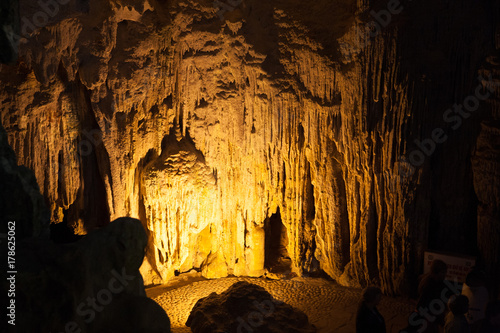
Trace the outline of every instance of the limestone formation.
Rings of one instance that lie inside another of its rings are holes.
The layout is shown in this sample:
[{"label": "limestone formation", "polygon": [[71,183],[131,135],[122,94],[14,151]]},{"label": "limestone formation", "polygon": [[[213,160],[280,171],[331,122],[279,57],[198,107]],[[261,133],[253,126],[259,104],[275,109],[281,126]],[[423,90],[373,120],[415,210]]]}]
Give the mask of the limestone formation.
[{"label": "limestone formation", "polygon": [[277,333],[285,332],[304,333],[316,333],[316,328],[308,322],[307,315],[291,306],[273,298],[264,288],[247,282],[242,281],[234,284],[224,292],[220,294],[213,293],[206,297],[199,299],[193,308],[187,320],[186,325],[191,328],[193,333],[232,332],[248,332]]},{"label": "limestone formation", "polygon": [[[396,1],[343,0],[233,1],[221,8],[220,2],[185,0],[71,0],[57,6],[57,13],[40,22],[42,8],[21,2],[20,13],[27,23],[21,37],[18,64],[0,66],[0,117],[20,163],[32,169],[51,212],[52,223],[68,221],[77,233],[84,234],[124,215],[141,219],[150,240],[143,271],[146,282],[165,281],[174,275],[194,269],[207,277],[264,275],[271,245],[265,243],[271,228],[266,223],[279,214],[284,238],[292,272],[298,275],[324,272],[344,285],[380,284],[386,292],[398,292],[422,270],[423,250],[432,249],[476,254],[477,190],[470,165],[482,114],[470,112],[444,117],[453,104],[463,104],[481,82],[477,81],[477,71],[492,47],[494,24],[499,5],[493,0],[448,0]],[[488,249],[480,248],[480,258],[488,258]],[[493,201],[490,209],[498,209],[499,201]]]},{"label": "limestone formation", "polygon": [[[0,285],[2,294],[10,297],[2,297],[2,307],[12,306],[11,300],[15,300],[14,317],[9,317],[9,326],[4,319],[0,328],[1,332],[61,332],[76,331],[84,333],[121,332],[170,333],[169,318],[159,305],[145,296],[144,283],[139,272],[147,242],[147,236],[139,220],[120,217],[102,229],[91,232],[76,243],[64,245],[54,244],[49,238],[49,215],[32,171],[22,166],[17,166],[15,155],[8,144],[5,131],[0,124],[0,209],[2,220],[2,233],[9,236],[8,247],[6,236],[0,239],[0,252],[5,260],[1,267],[8,273]],[[12,266],[7,267],[7,251]],[[110,322],[114,328],[109,328]]]}]

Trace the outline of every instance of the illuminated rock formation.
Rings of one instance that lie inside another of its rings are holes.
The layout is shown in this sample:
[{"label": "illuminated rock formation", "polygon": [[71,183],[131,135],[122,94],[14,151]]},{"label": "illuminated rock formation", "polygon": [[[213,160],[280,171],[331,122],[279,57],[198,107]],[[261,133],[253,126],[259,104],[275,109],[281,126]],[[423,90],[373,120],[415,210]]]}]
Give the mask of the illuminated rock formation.
[{"label": "illuminated rock formation", "polygon": [[[476,245],[474,226],[476,205],[469,157],[476,138],[473,129],[480,119],[472,117],[456,132],[442,119],[445,110],[475,91],[477,70],[492,39],[488,0],[473,4],[466,0],[387,3],[348,0],[304,2],[298,0],[265,2],[250,0],[220,10],[210,1],[69,1],[27,38],[21,40],[18,65],[0,67],[0,115],[20,162],[34,171],[55,223],[67,218],[78,233],[84,233],[121,216],[139,217],[147,229],[150,242],[142,271],[147,283],[158,282],[194,268],[211,278],[230,274],[257,276],[264,274],[266,252],[274,248],[265,242],[272,218],[282,223],[283,237],[294,274],[325,272],[346,286],[378,282],[388,292],[400,291],[406,281],[420,271],[423,251],[428,247],[442,250],[472,251]],[[446,129],[449,139],[419,160],[410,163],[419,148],[414,142],[427,140],[438,126]],[[22,5],[20,12],[30,23],[40,9]],[[386,24],[380,23],[380,13],[391,13]]]}]

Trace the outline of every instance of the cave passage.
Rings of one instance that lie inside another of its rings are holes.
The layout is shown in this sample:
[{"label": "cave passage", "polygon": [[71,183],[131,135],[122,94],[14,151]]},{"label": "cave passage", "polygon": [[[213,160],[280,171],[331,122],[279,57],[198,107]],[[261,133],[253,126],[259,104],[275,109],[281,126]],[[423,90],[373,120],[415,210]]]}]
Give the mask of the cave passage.
[{"label": "cave passage", "polygon": [[279,208],[278,208],[276,213],[272,214],[265,222],[265,261],[264,266],[269,272],[276,273],[285,273],[291,271],[291,260],[288,253],[287,248],[288,241],[287,230],[282,221]]}]

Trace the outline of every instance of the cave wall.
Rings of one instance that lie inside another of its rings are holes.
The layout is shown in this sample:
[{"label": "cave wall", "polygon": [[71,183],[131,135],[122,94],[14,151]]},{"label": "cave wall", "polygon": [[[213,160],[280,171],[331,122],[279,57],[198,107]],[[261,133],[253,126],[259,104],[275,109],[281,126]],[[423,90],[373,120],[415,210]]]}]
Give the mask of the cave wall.
[{"label": "cave wall", "polygon": [[[477,80],[478,71],[493,48],[494,19],[498,10],[487,1],[425,1],[421,2],[347,1],[238,1],[224,7],[210,1],[54,1],[51,10],[20,2],[22,22],[18,64],[0,66],[0,117],[20,163],[33,169],[55,224],[67,219],[78,233],[85,233],[123,215],[140,218],[147,230],[150,242],[142,272],[147,282],[157,282],[194,268],[211,278],[230,274],[257,276],[264,274],[265,220],[279,210],[288,238],[287,249],[295,274],[311,274],[321,270],[345,285],[380,283],[387,292],[398,292],[421,268],[423,251],[428,248],[469,253],[476,251],[477,192],[481,191],[474,181],[470,157],[488,107],[484,105],[456,131],[443,118],[444,111],[473,94],[477,85],[491,87],[486,79]],[[439,126],[449,135],[422,163],[415,163],[415,140],[426,141]],[[392,10],[388,24],[372,25],[375,12]],[[492,248],[483,248],[481,257]]]},{"label": "cave wall", "polygon": [[[479,133],[471,158],[473,175],[473,181],[478,200],[477,213],[477,235],[479,252],[486,268],[493,276],[500,277],[500,268],[498,264],[500,260],[500,213],[497,202],[499,197],[500,181],[499,173],[500,169],[499,163],[500,159],[500,24],[497,23],[495,37],[496,50],[487,56],[485,62],[480,71],[481,76],[491,78],[491,97],[485,102],[486,112],[480,124]],[[496,12],[500,12],[500,4],[496,3]],[[500,289],[497,282],[497,293]]]}]

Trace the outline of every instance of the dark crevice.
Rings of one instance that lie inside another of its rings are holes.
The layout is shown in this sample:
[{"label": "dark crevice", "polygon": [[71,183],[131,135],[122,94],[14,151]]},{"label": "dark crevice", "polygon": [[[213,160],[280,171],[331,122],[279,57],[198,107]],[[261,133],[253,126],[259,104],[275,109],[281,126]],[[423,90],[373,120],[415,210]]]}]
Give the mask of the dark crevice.
[{"label": "dark crevice", "polygon": [[370,200],[369,207],[369,212],[367,224],[366,229],[366,264],[368,271],[368,276],[371,281],[375,281],[379,276],[377,243],[378,231],[378,215],[373,197],[374,193],[373,184],[372,182],[371,194],[372,193]]},{"label": "dark crevice", "polygon": [[64,244],[71,243],[75,242],[79,240],[84,236],[80,235],[76,235],[73,228],[68,225],[68,210],[64,210],[63,213],[64,215],[62,223],[54,223],[50,224],[50,238],[54,243],[59,244]]},{"label": "dark crevice", "polygon": [[81,185],[77,199],[68,210],[68,224],[75,226],[81,218],[84,227],[87,231],[104,226],[110,222],[110,217],[106,189],[103,174],[107,174],[111,183],[109,161],[109,157],[104,147],[102,140],[102,134],[92,109],[89,93],[85,86],[79,80],[78,76],[76,82],[68,84],[68,92],[73,94],[72,100],[75,100],[74,110],[76,110],[80,125],[80,134],[77,140],[77,151],[80,162],[80,169]]},{"label": "dark crevice", "polygon": [[204,98],[202,98],[197,102],[197,106],[196,104],[195,109],[201,108],[205,108],[210,105],[209,104]]},{"label": "dark crevice", "polygon": [[316,244],[315,239],[317,231],[314,222],[316,215],[316,210],[314,194],[314,187],[312,183],[310,163],[306,159],[305,164],[305,179],[303,191],[303,207],[302,224],[303,236],[301,240],[300,248],[301,268],[303,272],[307,272],[309,274],[319,272],[319,261],[315,258]]},{"label": "dark crevice", "polygon": [[[336,264],[341,271],[350,262],[350,229],[348,212],[347,207],[347,196],[346,189],[341,162],[341,155],[337,149],[336,144],[332,141],[328,141],[328,152],[332,157],[331,161],[332,167],[332,181],[333,191],[337,194],[336,201],[336,205],[338,208],[336,215],[334,234],[335,249]],[[357,234],[359,238],[359,230]]]},{"label": "dark crevice", "polygon": [[282,180],[282,195],[283,201],[286,201],[286,169],[285,162],[283,162],[282,169],[282,175],[283,173]]},{"label": "dark crevice", "polygon": [[173,109],[173,99],[172,94],[170,94],[163,100],[163,104],[165,104],[166,105],[168,109]]},{"label": "dark crevice", "polygon": [[68,86],[69,79],[68,78],[68,74],[61,60],[59,63],[59,65],[57,71],[57,75],[61,82],[66,86]]},{"label": "dark crevice", "polygon": [[309,162],[305,162],[307,163],[306,179],[305,186],[305,210],[304,208],[305,214],[305,220],[310,221],[314,220],[316,213],[315,201],[314,194],[314,187],[312,183],[311,175],[310,166]]},{"label": "dark crevice", "polygon": [[267,218],[264,223],[265,227],[265,263],[264,265],[266,269],[273,273],[283,273],[291,271],[291,261],[287,249],[288,241],[287,230],[282,222],[279,207],[276,213]]},{"label": "dark crevice", "polygon": [[164,264],[165,261],[163,257],[162,253],[160,249],[157,249],[159,260],[160,264]]},{"label": "dark crevice", "polygon": [[304,146],[305,140],[304,129],[302,125],[303,124],[299,124],[298,131],[298,141],[299,151],[303,151],[302,150]]}]

